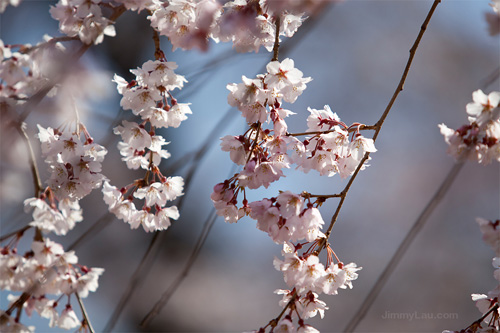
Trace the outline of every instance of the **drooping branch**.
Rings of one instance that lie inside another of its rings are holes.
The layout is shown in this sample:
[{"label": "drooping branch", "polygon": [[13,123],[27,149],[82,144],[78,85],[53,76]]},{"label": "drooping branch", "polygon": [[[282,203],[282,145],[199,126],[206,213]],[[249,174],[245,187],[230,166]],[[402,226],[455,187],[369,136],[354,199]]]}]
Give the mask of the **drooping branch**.
[{"label": "drooping branch", "polygon": [[[417,49],[437,6],[442,0],[435,0],[422,25],[418,35],[411,48],[409,58],[406,65],[398,85],[391,99],[380,118],[375,125],[375,132],[372,138],[375,142],[377,138],[382,126],[399,94],[403,89]],[[366,161],[368,160],[370,153],[366,152],[353,174],[344,188],[338,196],[340,200],[338,204],[329,226],[325,235],[326,237],[322,240],[314,254],[318,255],[323,249],[327,248],[328,240],[334,225],[337,220],[344,202],[351,187],[359,172]],[[275,320],[278,322],[285,311],[283,311]],[[285,307],[285,310],[291,305],[290,301]],[[297,293],[295,292],[292,297],[296,297]],[[346,331],[350,332],[353,331],[349,329]]]}]

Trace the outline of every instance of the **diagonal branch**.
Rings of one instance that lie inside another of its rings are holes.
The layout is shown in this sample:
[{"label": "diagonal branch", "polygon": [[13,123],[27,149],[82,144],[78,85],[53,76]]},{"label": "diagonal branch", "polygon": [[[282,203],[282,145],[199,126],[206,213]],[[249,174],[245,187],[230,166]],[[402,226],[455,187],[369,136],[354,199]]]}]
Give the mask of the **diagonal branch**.
[{"label": "diagonal branch", "polygon": [[[432,5],[420,29],[419,33],[410,50],[409,58],[406,65],[398,85],[382,115],[375,125],[375,132],[372,138],[375,142],[377,138],[382,126],[397,98],[403,89],[417,49],[437,6],[442,0],[435,0]],[[351,187],[359,172],[366,161],[367,161],[371,153],[367,152],[358,165],[355,171],[349,180],[344,189],[339,195],[340,200],[331,221],[324,238],[319,245],[315,253],[317,255],[324,249],[326,248],[332,229],[337,220],[344,202]],[[273,320],[279,321],[282,315],[282,314]],[[288,303],[285,308],[285,309],[292,305]],[[294,294],[295,297],[296,292]]]}]

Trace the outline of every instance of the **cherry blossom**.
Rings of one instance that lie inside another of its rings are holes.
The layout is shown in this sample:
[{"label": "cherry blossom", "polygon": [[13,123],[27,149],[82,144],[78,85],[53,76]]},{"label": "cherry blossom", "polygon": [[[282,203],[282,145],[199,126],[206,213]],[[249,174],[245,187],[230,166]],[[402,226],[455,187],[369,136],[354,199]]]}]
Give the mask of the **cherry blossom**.
[{"label": "cherry blossom", "polygon": [[448,153],[458,160],[462,160],[467,157],[472,160],[484,165],[490,164],[493,160],[500,161],[500,92],[493,92],[487,95],[480,90],[473,92],[473,102],[467,104],[466,109],[468,116],[469,124],[464,125],[456,130],[450,129],[444,124],[439,125],[440,131],[448,145]]},{"label": "cherry blossom", "polygon": [[88,44],[98,44],[103,41],[104,35],[109,36],[115,36],[116,33],[111,21],[102,15],[102,12],[100,7],[101,1],[99,0],[84,1],[78,0],[60,0],[56,5],[50,8],[50,12],[53,18],[59,21],[59,30],[63,33],[71,37],[78,36],[83,43]]},{"label": "cherry blossom", "polygon": [[42,156],[46,157],[45,161],[49,166],[52,175],[48,181],[50,187],[60,199],[68,198],[72,200],[78,200],[89,194],[92,190],[101,186],[102,181],[106,179],[101,173],[101,164],[107,152],[105,148],[95,143],[83,126],[85,140],[82,144],[79,133],[60,132],[51,128],[44,128],[38,124],[39,132],[37,136],[41,143],[42,152]]},{"label": "cherry blossom", "polygon": [[32,216],[34,221],[30,222],[31,226],[36,227],[46,233],[53,232],[57,235],[64,235],[69,231],[74,228],[75,224],[83,220],[82,213],[78,201],[72,201],[67,198],[59,201],[58,209],[44,200],[37,198],[30,198],[25,200],[24,204],[25,206],[25,211],[33,210]]},{"label": "cherry blossom", "polygon": [[108,206],[110,211],[125,222],[129,224],[132,229],[136,229],[141,225],[146,232],[164,230],[171,225],[171,219],[175,220],[179,218],[179,213],[176,206],[165,207],[168,201],[172,201],[183,194],[184,180],[180,177],[166,177],[159,182],[155,182],[149,185],[138,188],[132,192],[132,196],[138,199],[144,199],[144,205],[142,209],[137,209],[134,203],[129,199],[124,197],[121,191],[107,182],[105,182],[102,191],[104,196],[104,200]]}]

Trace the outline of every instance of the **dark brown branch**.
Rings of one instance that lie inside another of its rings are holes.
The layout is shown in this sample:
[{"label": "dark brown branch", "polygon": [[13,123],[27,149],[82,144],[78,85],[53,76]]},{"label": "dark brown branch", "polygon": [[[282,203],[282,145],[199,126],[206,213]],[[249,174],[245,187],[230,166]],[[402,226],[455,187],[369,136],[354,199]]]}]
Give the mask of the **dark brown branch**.
[{"label": "dark brown branch", "polygon": [[472,328],[475,326],[479,326],[479,328],[483,320],[491,314],[495,312],[499,309],[500,306],[498,302],[497,302],[492,306],[489,309],[482,317],[475,321],[464,330],[462,331],[466,332],[470,332],[469,331],[468,329]]},{"label": "dark brown branch", "polygon": [[[318,131],[305,132],[295,133],[287,133],[286,136],[294,136],[292,137],[298,136],[311,135],[326,134],[337,131],[334,129],[330,129],[332,130]],[[353,127],[348,129],[348,132],[353,132],[359,129],[360,130],[375,130],[379,127],[376,125],[362,125],[358,128],[359,127]]]},{"label": "dark brown branch", "polygon": [[275,21],[276,28],[275,35],[275,39],[273,49],[273,58],[270,60],[273,61],[278,61],[279,45],[279,35],[280,31],[281,19],[280,14],[277,14]]},{"label": "dark brown branch", "polygon": [[[435,0],[430,10],[410,51],[410,55],[402,76],[398,85],[390,101],[381,117],[375,126],[375,132],[372,139],[375,141],[387,116],[399,94],[403,90],[406,79],[415,54],[421,39],[434,12],[437,6],[442,0]],[[315,252],[315,254],[319,254],[326,246],[333,227],[338,218],[341,209],[346,198],[347,194],[359,172],[371,153],[367,152],[356,168],[348,183],[340,194],[339,197],[341,198],[336,210],[332,218],[329,226],[325,234],[326,236],[320,244],[318,248]],[[346,331],[350,332],[353,330],[349,326]],[[279,320],[284,312],[275,320]],[[285,309],[289,307],[291,303],[288,303]],[[295,292],[294,296],[296,296]]]}]

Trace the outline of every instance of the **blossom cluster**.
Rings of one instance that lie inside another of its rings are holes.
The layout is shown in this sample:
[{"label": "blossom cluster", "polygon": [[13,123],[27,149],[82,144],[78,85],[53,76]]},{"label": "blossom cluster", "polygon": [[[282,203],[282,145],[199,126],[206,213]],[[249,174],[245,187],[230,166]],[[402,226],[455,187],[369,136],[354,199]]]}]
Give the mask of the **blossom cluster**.
[{"label": "blossom cluster", "polygon": [[279,194],[276,198],[264,199],[260,201],[256,201],[249,204],[250,211],[249,216],[257,221],[257,228],[262,231],[267,232],[270,237],[277,243],[294,242],[305,239],[308,243],[325,236],[320,230],[324,223],[318,208],[314,207],[312,203],[306,203],[303,197],[288,191]]},{"label": "blossom cluster", "polygon": [[[20,105],[24,104],[26,100],[34,94],[48,82],[49,78],[57,68],[53,61],[58,59],[64,54],[65,48],[59,43],[53,43],[52,37],[45,35],[44,41],[34,46],[29,44],[23,45],[6,45],[0,39],[0,101],[4,110]],[[52,96],[54,89],[48,94]],[[50,43],[53,47],[47,47]]]},{"label": "blossom cluster", "polygon": [[[102,13],[106,7],[116,10],[122,4],[127,10],[138,11],[146,10],[152,15],[148,16],[152,27],[162,35],[168,37],[174,50],[178,48],[185,49],[198,48],[202,50],[207,50],[210,38],[216,42],[232,42],[235,49],[239,52],[257,52],[262,45],[270,51],[274,43],[277,19],[281,22],[279,36],[292,37],[304,20],[306,13],[315,11],[322,5],[321,1],[309,1],[305,3],[290,1],[242,0],[229,1],[222,4],[215,0],[172,0],[168,1],[152,0],[118,0],[107,2],[96,0],[85,1],[77,0],[60,0],[56,5],[51,7],[50,12],[53,18],[59,21],[59,30],[64,34],[70,37],[76,37],[86,44],[100,44],[105,36],[115,36],[116,32],[112,20]],[[5,10],[6,3],[0,9]],[[12,0],[12,4],[17,5],[16,1]]]},{"label": "blossom cluster", "polygon": [[104,35],[111,36],[115,36],[116,32],[112,21],[105,17],[102,12],[101,5],[104,3],[99,0],[91,0],[87,1],[75,0],[60,0],[56,5],[51,7],[50,13],[55,20],[59,21],[59,30],[66,35],[70,37],[78,37],[84,44],[98,44],[103,41]]},{"label": "blossom cluster", "polygon": [[[364,137],[360,132],[365,126],[358,123],[348,126],[327,106],[322,110],[308,108],[307,131],[298,135],[290,134],[285,119],[295,113],[282,107],[283,103],[294,103],[312,79],[304,76],[291,59],[272,61],[266,66],[267,72],[252,79],[242,76],[242,83],[228,84],[228,104],[239,109],[250,127],[243,135],[235,136],[228,135],[221,139],[221,149],[230,153],[230,158],[235,164],[243,166],[242,170],[223,182],[216,185],[211,196],[218,215],[223,216],[226,222],[234,223],[246,215],[257,221],[257,228],[267,233],[274,242],[284,246],[283,259],[274,259],[274,267],[283,273],[290,290],[276,290],[284,296],[280,304],[291,311],[277,324],[278,331],[294,331],[293,317],[296,312],[299,317],[299,331],[317,331],[302,321],[318,314],[322,317],[328,306],[317,297],[322,293],[333,295],[340,288],[352,287],[351,281],[356,279],[359,268],[353,263],[346,265],[337,259],[337,264],[333,260],[334,253],[327,242],[326,235],[321,231],[324,221],[318,208],[325,199],[319,198],[314,201],[308,193],[296,194],[289,191],[282,191],[275,197],[249,202],[246,197],[247,190],[267,187],[284,176],[283,170],[294,164],[302,171],[316,170],[322,175],[332,176],[339,173],[342,179],[352,175],[358,167],[363,170],[365,154],[376,151],[373,140]],[[320,261],[314,249],[321,251],[324,246],[329,253],[326,268]],[[298,252],[305,244],[310,244],[309,250],[302,254]],[[238,197],[243,194],[242,206],[238,207]],[[298,138],[301,134],[306,137],[301,142]],[[265,128],[265,124],[272,124],[272,128]]]},{"label": "blossom cluster", "polygon": [[[334,295],[338,294],[338,289],[352,288],[352,281],[358,278],[357,272],[362,268],[353,263],[345,265],[342,261],[334,265],[329,259],[329,264],[325,267],[320,261],[316,254],[311,254],[310,248],[304,255],[299,255],[298,251],[303,245],[295,246],[290,243],[284,243],[282,252],[283,260],[276,258],[274,260],[274,265],[277,270],[283,272],[285,282],[292,290],[276,290],[275,293],[284,295],[279,305],[285,307],[290,301],[294,302],[296,308],[299,313],[299,318],[307,319],[316,316],[318,313],[322,319],[324,315],[324,311],[328,309],[325,302],[318,299],[319,294],[323,293],[329,295]],[[284,318],[284,324],[291,320],[291,316],[288,318]],[[328,245],[329,256],[333,252]]]},{"label": "blossom cluster", "polygon": [[[311,78],[304,78],[302,72],[295,67],[292,59],[286,59],[281,62],[273,61],[268,64],[266,74],[258,75],[256,79],[242,77],[243,83],[228,85],[228,101],[230,105],[237,107],[250,125],[250,129],[244,135],[234,136],[228,135],[221,139],[221,149],[230,153],[230,157],[233,162],[243,166],[243,170],[224,182],[216,185],[212,194],[212,199],[219,215],[224,216],[226,222],[234,222],[246,215],[261,220],[259,213],[251,213],[254,207],[259,207],[266,204],[249,204],[244,200],[242,208],[236,207],[238,194],[248,189],[256,189],[262,186],[266,188],[273,182],[284,176],[283,170],[295,163],[301,171],[308,172],[312,169],[317,170],[322,175],[332,176],[338,173],[343,178],[352,175],[367,152],[376,152],[373,140],[362,136],[359,130],[364,126],[358,123],[348,126],[326,105],[323,110],[309,109],[310,114],[307,120],[307,132],[303,133],[306,137],[303,141],[289,133],[285,118],[295,113],[282,107],[283,102],[293,103],[302,93]],[[272,123],[272,129],[263,129],[264,123]],[[282,242],[292,240],[278,237]],[[367,166],[363,162],[361,170]]]},{"label": "blossom cluster", "polygon": [[[95,142],[87,131],[84,126],[80,125],[81,131],[70,133],[67,131],[62,132],[56,129],[46,128],[38,125],[39,132],[38,137],[41,143],[42,156],[45,157],[45,162],[49,165],[49,169],[51,174],[47,182],[49,186],[59,199],[65,199],[78,200],[89,194],[92,190],[100,187],[102,183],[106,178],[101,172],[102,167],[101,165],[107,152],[105,148]],[[83,133],[84,141],[81,140],[81,133]]]},{"label": "blossom cluster", "polygon": [[[24,235],[24,231],[15,234],[10,242],[0,249],[0,289],[24,294],[20,296],[8,295],[9,309],[0,313],[0,331],[33,331],[18,322],[18,318],[11,317],[12,310],[20,306],[30,316],[36,311],[40,316],[50,320],[49,326],[70,329],[80,326],[81,322],[71,307],[70,296],[75,294],[84,299],[91,292],[97,291],[99,277],[105,270],[101,268],[91,268],[78,264],[78,258],[73,251],[65,252],[62,245],[51,240],[42,234],[51,233],[64,236],[79,222],[83,220],[82,211],[78,201],[86,196],[94,189],[98,188],[106,178],[101,174],[101,164],[107,152],[105,148],[95,143],[83,124],[78,124],[75,132],[66,131],[38,126],[39,132],[37,136],[41,144],[42,155],[49,166],[50,177],[47,181],[48,185],[38,197],[28,198],[24,202],[26,212],[32,210],[33,221],[27,226],[36,229],[31,249],[23,255],[19,254],[17,248],[20,238]],[[66,295],[68,300],[66,306],[59,312],[57,308],[62,295]],[[27,295],[27,299],[22,299],[23,295]],[[57,296],[53,300],[50,295]],[[16,305],[19,300],[20,305]]]},{"label": "blossom cluster", "polygon": [[[309,109],[310,114],[307,120],[308,127],[307,131],[315,134],[301,141],[294,137],[291,146],[294,153],[293,160],[304,172],[308,172],[312,169],[317,171],[322,175],[326,175],[329,177],[339,174],[341,178],[347,178],[353,174],[367,152],[376,152],[373,139],[364,137],[360,132],[361,124],[354,124],[348,127],[345,123],[341,122],[337,114],[332,112],[329,106],[325,106],[323,110]],[[361,171],[368,165],[364,163],[361,166]]]},{"label": "blossom cluster", "polygon": [[[49,327],[56,326],[65,329],[70,329],[80,326],[81,322],[72,308],[70,301],[70,296],[75,293],[82,298],[86,298],[90,292],[96,291],[98,287],[98,279],[105,269],[99,268],[90,268],[78,264],[78,259],[73,250],[66,253],[61,245],[47,238],[33,241],[30,250],[23,255],[18,254],[15,247],[5,246],[0,250],[0,289],[14,292],[29,292],[29,297],[24,304],[24,310],[30,317],[34,311],[42,317],[50,320]],[[11,317],[9,311],[1,311],[0,316],[0,330],[4,332],[17,331],[31,331]],[[62,310],[58,310],[59,301],[62,294],[67,296],[68,302]],[[20,298],[11,294],[8,298],[11,306]],[[50,299],[49,295],[59,296],[55,299]]]},{"label": "blossom cluster", "polygon": [[[158,167],[163,158],[169,158],[170,154],[162,147],[169,143],[160,135],[156,134],[156,129],[172,127],[176,128],[192,113],[189,104],[178,103],[170,92],[176,89],[181,89],[186,81],[184,77],[173,72],[178,67],[175,63],[161,59],[144,63],[142,67],[131,71],[135,75],[135,79],[129,82],[116,74],[114,80],[117,84],[118,92],[123,96],[120,103],[124,110],[131,110],[133,114],[142,118],[140,123],[124,120],[120,126],[115,127],[114,133],[121,136],[122,140],[117,144],[123,159],[130,169],[146,169],[147,173],[144,179],[139,179],[120,189],[106,182],[103,188],[104,200],[108,205],[111,212],[130,225],[134,229],[142,226],[144,230],[148,232],[164,230],[171,225],[171,219],[176,219],[180,216],[176,206],[166,206],[168,201],[172,201],[183,194],[184,180],[180,177],[167,177],[162,174]],[[145,200],[143,206],[137,210],[133,198]]]},{"label": "blossom cluster", "polygon": [[[102,183],[106,178],[101,172],[101,164],[107,152],[104,147],[94,142],[84,126],[80,124],[81,132],[76,132],[61,131],[57,129],[47,128],[38,125],[39,132],[37,136],[41,144],[42,155],[49,167],[50,177],[47,181],[48,186],[40,196],[27,199],[24,202],[26,213],[32,209],[33,221],[29,224],[45,233],[53,232],[57,235],[64,235],[83,219],[80,207],[79,200],[86,196],[94,189],[101,187]],[[83,143],[80,138],[82,131],[85,139]]]},{"label": "blossom cluster", "polygon": [[444,137],[446,142],[449,146],[448,151],[455,159],[460,160],[468,156],[469,159],[484,165],[488,164],[495,160],[500,162],[500,92],[492,92],[487,95],[481,90],[478,90],[473,93],[473,102],[467,104],[466,109],[468,116],[469,124],[464,125],[456,130],[450,129],[444,124],[439,125],[441,133]]},{"label": "blossom cluster", "polygon": [[291,14],[285,11],[272,11],[269,5],[274,1],[242,0],[228,1],[222,6],[215,0],[192,1],[186,0],[172,0],[167,3],[157,0],[153,0],[153,5],[148,9],[153,13],[148,18],[151,22],[151,26],[163,35],[168,37],[174,48],[190,49],[196,47],[202,50],[207,50],[209,39],[225,42],[232,42],[237,52],[257,52],[262,45],[270,51],[274,44],[277,16],[283,23],[280,35],[290,37],[294,34],[303,21],[303,13]]},{"label": "blossom cluster", "polygon": [[[477,218],[476,221],[480,228],[483,237],[483,241],[492,248],[495,253],[495,256],[492,260],[492,264],[495,269],[493,276],[497,282],[497,286],[486,294],[472,294],[471,296],[481,314],[482,321],[477,321],[467,328],[465,332],[496,332],[500,331],[500,220],[493,221],[482,218]],[[450,331],[446,330],[442,333],[459,333],[459,331]]]}]

